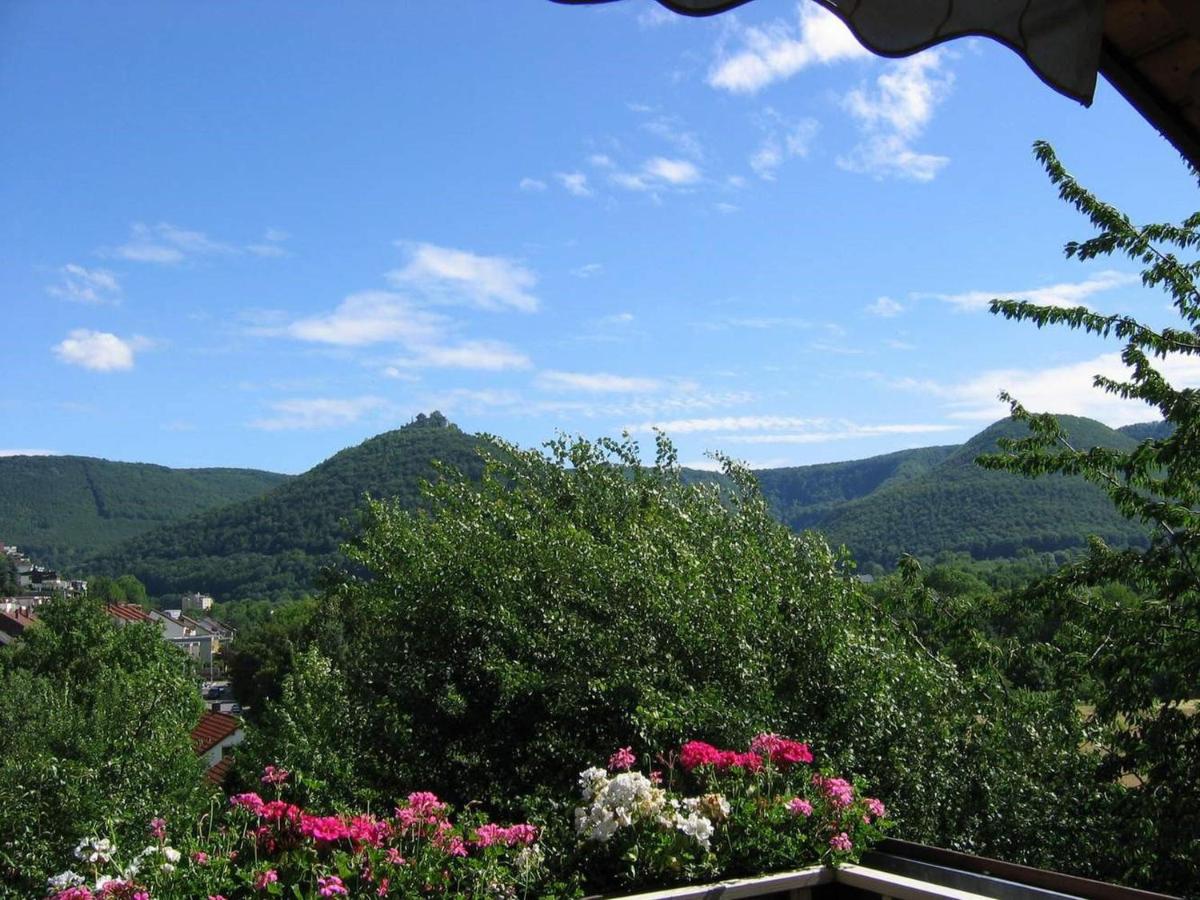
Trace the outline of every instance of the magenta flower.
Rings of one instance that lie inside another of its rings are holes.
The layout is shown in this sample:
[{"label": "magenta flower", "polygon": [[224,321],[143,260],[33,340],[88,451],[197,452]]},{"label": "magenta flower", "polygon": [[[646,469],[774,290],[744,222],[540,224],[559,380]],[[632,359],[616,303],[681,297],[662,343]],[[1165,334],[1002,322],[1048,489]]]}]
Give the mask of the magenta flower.
[{"label": "magenta flower", "polygon": [[637,759],[636,755],[632,752],[631,747],[624,747],[617,750],[610,758],[608,762],[608,768],[612,771],[629,771],[636,763]]},{"label": "magenta flower", "polygon": [[797,797],[791,800],[787,805],[788,810],[794,815],[801,815],[805,817],[811,816],[813,812],[813,807],[811,803],[805,799]]},{"label": "magenta flower", "polygon": [[166,819],[159,817],[154,817],[149,824],[149,830],[153,837],[160,841],[164,840],[166,836]]},{"label": "magenta flower", "polygon": [[300,833],[316,841],[332,843],[350,836],[350,831],[346,823],[336,816],[311,816],[304,814],[300,826]]},{"label": "magenta flower", "polygon": [[136,891],[132,896],[132,900],[150,900],[150,896],[149,892],[143,890],[141,891]]},{"label": "magenta flower", "polygon": [[348,891],[340,877],[335,875],[331,875],[318,878],[318,894],[323,897],[330,897],[340,895],[348,895]]},{"label": "magenta flower", "polygon": [[826,777],[819,775],[814,775],[812,779],[813,785],[819,788],[835,808],[847,808],[853,801],[854,787],[844,779],[833,777]]},{"label": "magenta flower", "polygon": [[389,847],[387,854],[387,862],[390,864],[400,866],[405,864],[405,860],[400,854],[399,850],[394,847]]},{"label": "magenta flower", "polygon": [[715,747],[705,742],[699,741],[691,741],[684,744],[680,750],[680,763],[684,769],[689,770],[708,765],[718,766],[722,758],[722,752]]},{"label": "magenta flower", "polygon": [[259,875],[254,884],[255,889],[262,891],[267,889],[269,885],[278,881],[278,876],[276,870],[272,869],[268,869]]},{"label": "magenta flower", "polygon": [[865,803],[868,813],[878,818],[883,818],[887,816],[885,804],[877,798],[866,798]]},{"label": "magenta flower", "polygon": [[279,785],[286,781],[290,774],[288,770],[271,765],[267,765],[264,770],[260,780],[265,784]]},{"label": "magenta flower", "polygon": [[206,865],[209,860],[208,854],[202,851],[196,851],[191,854],[191,858],[194,863],[198,865]]},{"label": "magenta flower", "polygon": [[230,796],[230,805],[234,807],[241,807],[257,815],[260,814],[265,804],[261,797],[256,793],[250,792]]},{"label": "magenta flower", "polygon": [[54,895],[53,900],[93,900],[93,895],[87,887],[83,886],[72,886]]},{"label": "magenta flower", "polygon": [[844,831],[830,838],[829,845],[834,851],[842,852],[846,852],[852,849],[853,844],[849,837]]}]

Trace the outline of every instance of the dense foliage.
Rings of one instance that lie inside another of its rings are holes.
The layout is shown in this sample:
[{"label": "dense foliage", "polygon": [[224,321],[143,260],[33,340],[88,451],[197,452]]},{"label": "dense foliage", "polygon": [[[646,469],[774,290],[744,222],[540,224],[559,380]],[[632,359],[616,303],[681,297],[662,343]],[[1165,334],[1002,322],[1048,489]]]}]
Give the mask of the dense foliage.
[{"label": "dense foliage", "polygon": [[504,897],[571,898],[614,888],[636,890],[662,885],[856,860],[890,824],[885,803],[862,792],[863,787],[815,766],[808,745],[763,732],[745,752],[724,751],[695,740],[664,757],[668,767],[645,774],[632,769],[638,760],[628,747],[615,751],[606,768],[589,767],[580,774],[575,800],[559,803],[545,823],[498,824],[474,806],[457,814],[432,792],[415,791],[393,805],[393,813],[317,813],[297,793],[300,777],[280,767],[267,765],[251,791],[236,794],[198,823],[157,817],[147,822],[146,846],[136,852],[98,834],[79,843],[72,866],[48,879],[50,900],[240,898],[282,894],[299,898],[440,896],[452,900]]},{"label": "dense foliage", "polygon": [[139,840],[150,818],[165,813],[190,814],[203,799],[200,765],[188,736],[199,717],[202,705],[184,655],[162,639],[157,626],[146,624],[117,625],[94,599],[59,600],[39,611],[40,621],[27,629],[19,641],[0,651],[0,778],[0,884],[20,897],[36,896],[81,839],[100,832],[125,841]]},{"label": "dense foliage", "polygon": [[66,569],[78,568],[82,560],[123,540],[197,513],[263,494],[286,480],[287,476],[247,469],[172,469],[155,465],[69,456],[14,456],[0,459],[0,541],[16,545],[40,562]]},{"label": "dense foliage", "polygon": [[1121,341],[1125,378],[1095,377],[1096,387],[1110,394],[1147,403],[1172,427],[1150,435],[1132,448],[1086,448],[1054,416],[1031,413],[1011,397],[1013,416],[1029,426],[1031,436],[1004,442],[1003,452],[980,459],[987,468],[1039,478],[1067,475],[1084,478],[1099,488],[1122,514],[1150,529],[1152,538],[1145,550],[1116,549],[1094,539],[1086,556],[1043,582],[1036,594],[1063,600],[1091,645],[1088,661],[1098,683],[1093,717],[1105,730],[1103,772],[1139,785],[1129,793],[1120,822],[1126,850],[1121,856],[1124,877],[1180,891],[1195,891],[1200,859],[1200,718],[1193,714],[1200,691],[1200,455],[1200,391],[1171,385],[1167,375],[1174,366],[1200,356],[1200,260],[1179,258],[1200,248],[1200,212],[1175,224],[1136,225],[1127,215],[1098,199],[1069,175],[1047,144],[1037,144],[1036,153],[1063,199],[1087,217],[1097,233],[1087,240],[1066,245],[1066,254],[1084,261],[1121,253],[1143,266],[1143,285],[1165,291],[1182,324],[1155,329],[1125,314],[1103,314],[1087,307],[1057,308],[1021,301],[993,300],[992,312],[1042,327],[1058,325]]},{"label": "dense foliage", "polygon": [[[1023,424],[1006,420],[993,424],[919,476],[892,480],[865,497],[837,506],[813,524],[834,544],[846,544],[860,564],[877,563],[890,568],[903,553],[926,558],[944,551],[963,551],[978,559],[1015,558],[1024,548],[1039,552],[1083,547],[1089,535],[1098,535],[1115,546],[1145,544],[1146,529],[1121,517],[1101,490],[1079,478],[1061,476],[1037,481],[1020,480],[1007,473],[984,470],[974,464],[975,457],[996,448],[998,440],[1027,433]],[[1090,419],[1062,415],[1064,426],[1076,433],[1081,446],[1129,449],[1136,443],[1131,438]]]},{"label": "dense foliage", "polygon": [[1112,846],[1078,837],[1103,823],[1119,788],[1096,780],[1094,759],[1078,751],[1091,737],[1068,690],[1015,689],[997,681],[996,669],[956,655],[961,640],[930,648],[899,600],[892,609],[864,591],[818,536],[796,536],[774,520],[751,474],[729,466],[722,486],[684,481],[664,440],[655,466],[643,467],[631,442],[558,440],[546,454],[507,447],[490,462],[481,480],[448,477],[428,487],[421,512],[384,502],[370,504],[363,533],[347,549],[357,571],[329,590],[308,632],[312,639],[242,747],[243,784],[264,764],[277,762],[298,773],[305,803],[379,804],[420,784],[460,802],[482,801],[505,813],[522,794],[539,810],[567,785],[555,782],[580,759],[595,759],[626,742],[640,753],[692,737],[737,747],[764,725],[781,732],[803,733],[835,766],[864,774],[890,802],[904,836],[1044,864],[1062,860],[1073,869],[1096,873]]},{"label": "dense foliage", "polygon": [[306,594],[317,584],[321,569],[339,562],[338,547],[352,532],[346,525],[367,495],[394,498],[409,504],[417,503],[420,480],[434,476],[434,459],[466,472],[478,472],[477,437],[465,434],[436,413],[343,451],[261,497],[222,507],[127,541],[91,562],[92,571],[112,574],[131,572],[145,582],[153,596],[199,590],[222,600],[278,599]]}]

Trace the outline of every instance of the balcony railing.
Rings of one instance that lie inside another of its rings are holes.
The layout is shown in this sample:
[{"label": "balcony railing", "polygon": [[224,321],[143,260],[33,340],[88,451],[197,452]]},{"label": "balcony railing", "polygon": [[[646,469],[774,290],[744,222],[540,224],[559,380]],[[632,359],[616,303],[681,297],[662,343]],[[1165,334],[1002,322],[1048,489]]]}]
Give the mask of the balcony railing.
[{"label": "balcony railing", "polygon": [[819,867],[704,885],[678,887],[626,897],[622,900],[802,900],[1002,900],[1179,900],[1164,895],[897,840],[886,840],[864,857],[861,864],[833,868]]}]

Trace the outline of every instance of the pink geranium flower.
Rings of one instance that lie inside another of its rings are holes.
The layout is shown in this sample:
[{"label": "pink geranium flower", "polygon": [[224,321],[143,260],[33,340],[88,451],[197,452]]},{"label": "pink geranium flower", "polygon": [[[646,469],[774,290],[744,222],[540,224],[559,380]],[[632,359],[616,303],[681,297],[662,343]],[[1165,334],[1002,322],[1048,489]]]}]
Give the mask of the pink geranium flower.
[{"label": "pink geranium flower", "polygon": [[808,800],[798,797],[791,800],[787,805],[788,810],[794,815],[801,815],[805,817],[811,816],[813,812],[813,806]]},{"label": "pink geranium flower", "polygon": [[153,837],[160,841],[164,840],[166,836],[166,828],[167,824],[165,819],[160,817],[154,817],[149,824],[149,830]]},{"label": "pink geranium flower", "polygon": [[846,832],[842,832],[830,838],[829,845],[833,850],[840,852],[846,852],[852,849],[853,845],[851,840]]},{"label": "pink geranium flower", "polygon": [[255,881],[254,886],[258,891],[266,890],[269,885],[278,881],[278,876],[276,870],[272,869],[268,869],[260,874]]},{"label": "pink geranium flower", "polygon": [[608,768],[612,771],[629,771],[636,763],[637,759],[636,755],[632,752],[631,747],[624,747],[617,750],[610,758],[608,762]]},{"label": "pink geranium flower", "polygon": [[341,895],[348,895],[348,891],[340,877],[335,875],[331,875],[318,878],[318,894],[323,897],[329,897]]},{"label": "pink geranium flower", "polygon": [[288,770],[271,765],[267,765],[264,770],[260,780],[265,784],[278,785],[286,781],[290,774]]}]

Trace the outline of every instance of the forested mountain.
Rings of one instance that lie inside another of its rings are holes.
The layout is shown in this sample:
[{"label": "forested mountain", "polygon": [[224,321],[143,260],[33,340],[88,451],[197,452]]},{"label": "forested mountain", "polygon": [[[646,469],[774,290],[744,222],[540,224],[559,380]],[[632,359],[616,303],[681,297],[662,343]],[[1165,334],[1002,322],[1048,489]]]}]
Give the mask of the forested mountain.
[{"label": "forested mountain", "polygon": [[311,589],[321,568],[339,561],[338,549],[366,495],[398,498],[406,504],[416,504],[420,480],[436,478],[433,460],[477,477],[482,467],[479,436],[466,434],[436,413],[394,431],[386,432],[339,453],[265,495],[211,511],[134,538],[90,561],[87,571],[97,574],[132,573],[144,582],[152,596],[195,590],[207,591],[222,600],[289,597]]},{"label": "forested mountain", "polygon": [[1119,427],[1117,430],[1139,442],[1146,439],[1164,439],[1170,436],[1174,431],[1174,424],[1163,420],[1154,422],[1138,423]]},{"label": "forested mountain", "polygon": [[[1079,547],[1092,533],[1115,545],[1145,544],[1146,531],[1118,514],[1102,491],[1080,479],[1056,476],[1028,479],[1002,472],[987,471],[974,464],[976,456],[997,450],[997,438],[1024,436],[1025,426],[1006,419],[994,424],[914,478],[890,480],[871,493],[830,508],[827,512],[802,523],[823,532],[833,544],[846,544],[859,562],[891,566],[902,553],[929,557],[943,551],[965,551],[977,559],[1010,558],[1023,548],[1047,551]],[[1093,420],[1070,416],[1059,417],[1073,445],[1083,448],[1099,446],[1127,449],[1137,444],[1135,439]]]},{"label": "forested mountain", "polygon": [[[1093,533],[1116,545],[1142,543],[1146,533],[1116,514],[1102,492],[1076,478],[1053,477],[1033,480],[980,468],[973,463],[978,454],[996,450],[998,437],[1020,435],[1024,426],[1002,419],[962,445],[919,448],[849,462],[756,471],[774,513],[793,530],[816,529],[834,544],[846,544],[861,565],[891,567],[903,552],[930,558],[944,551],[965,552],[979,560],[1013,558],[1024,548],[1049,552],[1078,547]],[[135,574],[155,596],[203,589],[223,600],[278,598],[311,590],[321,567],[339,562],[338,549],[366,495],[400,498],[406,505],[417,502],[419,479],[434,476],[433,459],[477,477],[481,467],[480,438],[462,432],[437,413],[348,449],[265,494],[160,527],[103,551],[78,570],[83,574]],[[1136,438],[1091,420],[1065,416],[1060,418],[1078,446],[1131,447]],[[689,478],[720,477],[694,471]]]},{"label": "forested mountain", "polygon": [[260,495],[287,480],[288,476],[258,470],[229,468],[175,469],[150,464],[118,462],[78,456],[17,456],[0,458],[0,541],[17,545],[42,562],[66,568],[125,539],[203,511]]}]

